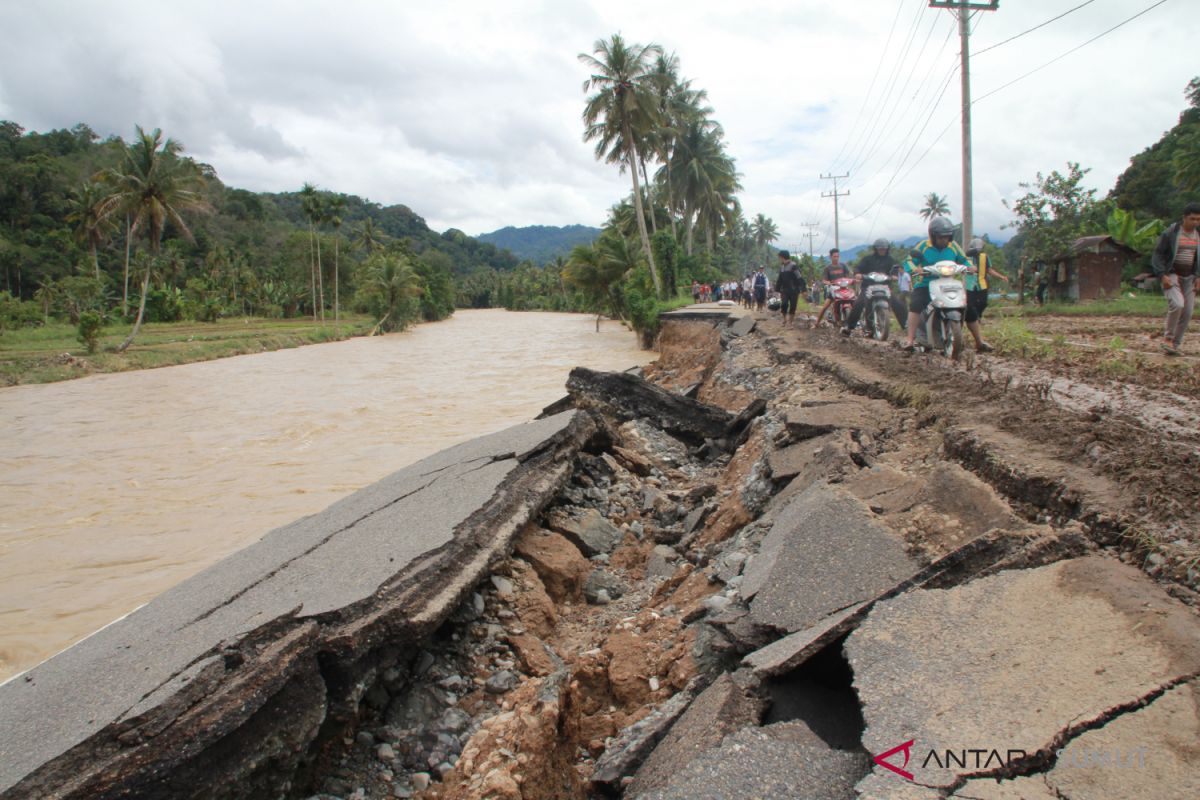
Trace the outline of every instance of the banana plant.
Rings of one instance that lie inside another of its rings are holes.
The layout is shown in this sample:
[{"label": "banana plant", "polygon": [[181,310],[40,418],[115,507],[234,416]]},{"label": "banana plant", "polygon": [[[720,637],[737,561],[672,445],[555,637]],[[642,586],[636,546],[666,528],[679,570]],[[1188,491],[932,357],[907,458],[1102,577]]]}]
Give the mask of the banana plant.
[{"label": "banana plant", "polygon": [[1134,213],[1126,211],[1115,206],[1110,212],[1107,219],[1107,231],[1118,242],[1140,253],[1146,253],[1152,250],[1158,238],[1166,226],[1162,220],[1154,219],[1145,223],[1139,223]]}]

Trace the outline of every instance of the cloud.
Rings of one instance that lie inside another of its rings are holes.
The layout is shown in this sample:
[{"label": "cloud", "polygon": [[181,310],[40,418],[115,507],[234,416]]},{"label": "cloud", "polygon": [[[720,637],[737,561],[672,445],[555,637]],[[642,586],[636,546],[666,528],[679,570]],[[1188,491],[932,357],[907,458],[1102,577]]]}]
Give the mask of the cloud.
[{"label": "cloud", "polygon": [[[833,246],[832,183],[818,176],[851,172],[840,208],[842,241],[910,235],[924,227],[916,212],[928,191],[949,195],[956,219],[961,211],[955,26],[948,12],[928,10],[925,0],[853,3],[787,0],[742,3],[552,2],[541,0],[500,4],[451,0],[431,5],[378,2],[172,5],[135,0],[85,4],[52,1],[0,7],[8,45],[0,54],[0,111],[34,131],[86,122],[103,134],[131,135],[134,123],[162,129],[216,169],[227,184],[258,190],[294,190],[306,181],[382,203],[406,203],[439,229],[453,226],[474,234],[512,224],[600,224],[609,206],[629,192],[629,176],[596,161],[582,137],[583,69],[575,56],[616,31],[632,41],[657,42],[680,57],[683,74],[706,90],[742,176],[744,210],[774,217],[787,245],[806,244],[804,222],[819,222],[821,247]],[[1105,192],[1132,157],[1174,124],[1184,103],[1181,90],[1197,70],[1188,57],[1193,36],[1167,12],[1154,11],[1007,89],[984,95],[1119,22],[1134,11],[1120,0],[1099,0],[1064,19],[974,58],[976,227],[997,232],[1008,216],[1000,200],[1019,195],[1018,183],[1076,160],[1091,169],[1089,184]],[[977,18],[973,48],[977,53],[1078,4],[1069,0],[1047,0],[1037,4],[1011,4]]]}]

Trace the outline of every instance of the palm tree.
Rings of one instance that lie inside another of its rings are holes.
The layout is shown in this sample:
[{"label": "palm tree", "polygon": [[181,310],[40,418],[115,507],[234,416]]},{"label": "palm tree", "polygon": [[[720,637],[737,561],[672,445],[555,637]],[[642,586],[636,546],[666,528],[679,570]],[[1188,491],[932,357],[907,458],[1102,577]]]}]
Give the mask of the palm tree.
[{"label": "palm tree", "polygon": [[688,256],[693,254],[694,227],[697,222],[707,223],[706,233],[711,249],[713,225],[719,228],[733,220],[734,195],[741,187],[733,160],[724,152],[721,129],[708,126],[699,120],[694,120],[687,125],[678,138],[671,160],[664,168],[680,195],[683,204]]},{"label": "palm tree", "polygon": [[753,240],[760,250],[762,255],[762,263],[766,263],[768,259],[768,247],[770,243],[778,239],[778,228],[772,220],[759,212],[751,225]]},{"label": "palm tree", "polygon": [[630,171],[637,219],[643,248],[657,295],[661,297],[662,286],[653,258],[644,213],[638,171],[637,139],[657,123],[658,115],[650,85],[650,59],[663,52],[657,44],[627,46],[620,34],[614,34],[610,41],[598,40],[594,46],[594,55],[580,54],[578,58],[594,72],[583,85],[583,91],[596,90],[586,103],[583,118],[586,128],[585,141],[596,140],[595,158],[621,163]]},{"label": "palm tree", "polygon": [[950,210],[946,197],[937,195],[939,194],[932,192],[925,197],[925,206],[918,212],[927,222],[937,216],[949,216]]},{"label": "palm tree", "polygon": [[356,248],[365,252],[369,255],[380,251],[384,249],[384,244],[383,237],[375,226],[372,219],[368,217],[357,231],[353,244]]},{"label": "palm tree", "polygon": [[628,256],[628,240],[618,235],[608,233],[591,245],[578,245],[572,251],[566,263],[563,274],[565,283],[575,289],[584,293],[590,304],[597,311],[596,332],[600,330],[600,322],[606,310],[616,316],[615,294],[614,290],[628,270],[628,265],[620,255],[618,242],[623,243]]},{"label": "palm tree", "polygon": [[42,305],[44,318],[44,325],[49,325],[49,312],[51,307],[57,300],[60,293],[59,289],[54,282],[41,284],[34,294],[33,299],[37,302]]},{"label": "palm tree", "polygon": [[127,339],[117,348],[117,352],[124,352],[138,334],[143,321],[152,265],[157,260],[166,226],[168,222],[187,238],[195,240],[181,213],[188,210],[208,211],[210,207],[200,194],[204,179],[193,161],[179,157],[183,145],[172,139],[164,140],[160,128],[147,133],[137,125],[135,141],[127,147],[122,167],[109,169],[101,173],[101,179],[110,187],[110,192],[100,205],[101,215],[106,218],[119,214],[129,214],[129,237],[144,228],[150,248],[151,258],[147,259],[138,314],[133,328]]},{"label": "palm tree", "polygon": [[346,207],[346,198],[342,195],[335,195],[327,199],[325,210],[326,216],[335,231],[335,267],[334,284],[335,306],[335,322],[340,321],[339,292],[339,252],[340,228],[343,223],[341,216]]},{"label": "palm tree", "polygon": [[302,210],[309,223],[310,229],[310,253],[315,240],[315,262],[312,262],[311,282],[313,299],[313,318],[315,322],[318,317],[318,308],[322,322],[324,318],[324,309],[323,286],[320,252],[320,239],[316,229],[317,224],[321,221],[323,214],[323,205],[322,198],[314,185],[306,182],[301,189],[302,201]]},{"label": "palm tree", "polygon": [[94,181],[88,181],[73,191],[70,198],[71,208],[67,221],[75,224],[73,232],[78,243],[88,248],[93,262],[95,278],[99,279],[98,249],[107,239],[112,227],[112,222],[101,215],[100,208],[105,196],[102,186]]},{"label": "palm tree", "polygon": [[405,256],[395,253],[373,255],[365,264],[359,290],[365,296],[368,306],[381,316],[373,332],[380,331],[384,332],[403,327],[406,321],[400,314],[405,300],[419,297],[424,289],[421,279]]}]

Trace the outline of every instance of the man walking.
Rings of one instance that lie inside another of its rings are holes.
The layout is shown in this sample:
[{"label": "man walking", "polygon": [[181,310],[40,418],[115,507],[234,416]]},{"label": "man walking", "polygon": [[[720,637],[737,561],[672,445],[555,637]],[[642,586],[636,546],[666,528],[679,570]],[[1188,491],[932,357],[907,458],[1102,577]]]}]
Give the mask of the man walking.
[{"label": "man walking", "polygon": [[794,327],[794,320],[799,296],[804,290],[805,286],[797,264],[791,260],[789,251],[781,250],[778,254],[780,265],[779,277],[777,281],[777,288],[781,296],[782,328]]},{"label": "man walking", "polygon": [[1180,347],[1192,315],[1195,302],[1195,282],[1197,266],[1197,254],[1200,247],[1200,203],[1189,203],[1184,207],[1181,221],[1173,224],[1165,230],[1159,239],[1152,256],[1152,270],[1160,280],[1168,305],[1162,348],[1168,355],[1181,356]]}]

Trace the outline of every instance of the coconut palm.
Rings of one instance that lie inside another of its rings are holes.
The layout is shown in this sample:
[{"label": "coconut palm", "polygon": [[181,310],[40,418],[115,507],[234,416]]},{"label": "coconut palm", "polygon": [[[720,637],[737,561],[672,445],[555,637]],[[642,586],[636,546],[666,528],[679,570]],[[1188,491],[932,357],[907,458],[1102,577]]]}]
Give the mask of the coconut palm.
[{"label": "coconut palm", "polygon": [[616,288],[630,267],[621,256],[621,244],[624,244],[624,255],[629,256],[628,240],[614,233],[606,233],[592,245],[578,245],[572,250],[564,268],[563,277],[567,285],[583,293],[597,313],[596,329],[599,333],[600,321],[606,311],[617,316]]},{"label": "coconut palm", "polygon": [[932,192],[925,197],[925,205],[918,213],[927,221],[938,216],[949,216],[950,210],[947,198],[936,193]]},{"label": "coconut palm", "polygon": [[420,277],[415,271],[407,258],[398,253],[372,255],[364,265],[359,285],[359,293],[368,309],[380,316],[374,330],[386,332],[404,327],[408,319],[404,313],[407,302],[420,296],[424,288]]},{"label": "coconut palm", "polygon": [[101,214],[101,204],[105,197],[103,187],[95,181],[88,181],[73,191],[70,197],[71,210],[66,220],[74,224],[73,232],[78,243],[88,248],[92,259],[95,277],[99,280],[98,248],[104,244],[112,230],[112,222]]},{"label": "coconut palm", "polygon": [[635,207],[642,244],[657,296],[662,294],[661,282],[654,264],[644,213],[639,178],[638,138],[657,124],[658,114],[650,84],[651,59],[663,52],[658,45],[627,45],[619,34],[614,34],[610,41],[598,40],[594,46],[593,55],[580,54],[578,58],[594,72],[583,85],[583,91],[596,91],[587,101],[583,115],[585,126],[585,141],[596,140],[595,157],[623,164],[631,176]]},{"label": "coconut palm", "polygon": [[368,217],[357,231],[353,243],[354,247],[365,252],[369,255],[384,250],[384,243],[383,236],[375,226],[372,219]]},{"label": "coconut palm", "polygon": [[670,162],[663,169],[676,188],[683,206],[687,254],[692,256],[694,248],[694,231],[696,223],[707,223],[706,234],[711,249],[713,233],[733,221],[734,196],[741,188],[733,161],[724,151],[721,129],[708,126],[698,119],[688,123],[678,138]]},{"label": "coconut palm", "polygon": [[138,313],[131,333],[118,348],[117,352],[124,352],[136,337],[143,322],[152,265],[157,261],[166,225],[170,223],[189,240],[195,240],[181,213],[188,210],[207,211],[210,207],[201,195],[204,179],[193,161],[179,157],[183,146],[172,138],[164,140],[160,128],[147,133],[138,125],[134,142],[126,148],[122,165],[104,171],[99,178],[109,187],[109,193],[100,205],[101,215],[106,218],[128,213],[130,238],[143,229],[149,244],[151,257],[146,262]]},{"label": "coconut palm", "polygon": [[761,251],[762,261],[764,265],[768,259],[768,247],[770,243],[778,239],[778,227],[772,220],[759,212],[751,224],[751,228],[754,242]]},{"label": "coconut palm", "polygon": [[328,198],[325,208],[325,215],[334,229],[335,237],[335,273],[334,278],[335,322],[340,320],[339,294],[339,254],[340,228],[343,223],[342,216],[346,207],[346,200],[344,195],[336,195]]}]

